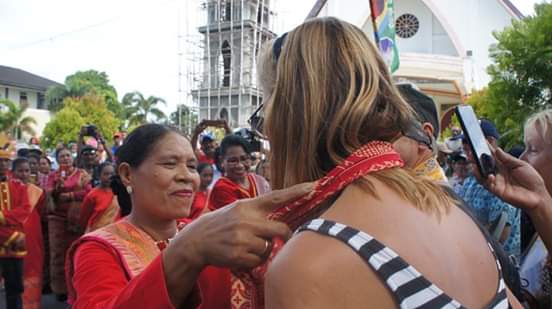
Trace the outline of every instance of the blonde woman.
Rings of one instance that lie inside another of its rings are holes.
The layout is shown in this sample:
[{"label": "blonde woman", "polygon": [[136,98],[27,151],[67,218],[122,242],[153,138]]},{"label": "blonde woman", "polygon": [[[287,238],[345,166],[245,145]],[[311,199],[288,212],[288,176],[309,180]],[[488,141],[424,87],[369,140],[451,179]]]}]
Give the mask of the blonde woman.
[{"label": "blonde woman", "polygon": [[524,292],[524,300],[533,307],[550,308],[551,293],[549,288],[552,269],[552,260],[549,254],[552,249],[552,198],[550,193],[552,189],[552,164],[550,160],[552,156],[552,110],[545,110],[534,115],[527,120],[525,127],[525,140],[526,150],[519,160],[498,149],[495,154],[499,168],[499,174],[488,178],[487,185],[491,191],[514,206],[521,208],[528,214],[537,231],[539,237],[535,237],[530,247],[527,251],[523,263],[520,268],[520,275]]},{"label": "blonde woman", "polygon": [[[374,46],[360,29],[334,18],[309,20],[273,44],[271,57],[276,65],[276,79],[273,90],[265,101],[265,129],[271,144],[271,182],[276,190],[307,181],[318,181],[314,192],[271,214],[272,218],[286,222],[293,229],[299,228],[297,234],[282,248],[280,242],[276,241],[264,284],[265,298],[257,291],[257,302],[265,301],[266,308],[413,308],[423,306],[431,307],[506,308],[508,304],[519,305],[505,287],[500,269],[486,239],[475,223],[435,184],[428,180],[417,178],[402,168],[402,161],[391,145],[411,121],[412,111],[397,93],[385,64]],[[263,273],[262,268],[252,274]]]}]

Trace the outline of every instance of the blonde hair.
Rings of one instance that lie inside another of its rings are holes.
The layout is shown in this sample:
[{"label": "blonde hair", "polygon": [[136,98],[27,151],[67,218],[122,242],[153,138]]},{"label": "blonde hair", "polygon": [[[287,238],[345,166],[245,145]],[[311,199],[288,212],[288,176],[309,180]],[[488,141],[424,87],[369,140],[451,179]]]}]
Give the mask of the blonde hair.
[{"label": "blonde hair", "polygon": [[[282,51],[276,66],[276,79],[273,93],[266,102],[265,130],[271,143],[271,177],[273,188],[278,189],[303,182],[316,180],[322,177],[357,149],[373,140],[394,141],[412,120],[413,111],[402,98],[393,84],[387,67],[374,46],[360,29],[350,24],[331,17],[310,19],[289,33],[282,47]],[[417,178],[402,168],[370,174],[384,183],[418,208],[427,211],[445,209],[452,202],[438,185],[426,179]],[[371,182],[366,177],[360,181],[368,191],[376,196]]]},{"label": "blonde hair", "polygon": [[545,144],[550,145],[552,144],[552,109],[548,109],[537,113],[533,115],[526,121],[524,129],[526,133],[528,129],[534,127],[537,132],[543,139]]}]

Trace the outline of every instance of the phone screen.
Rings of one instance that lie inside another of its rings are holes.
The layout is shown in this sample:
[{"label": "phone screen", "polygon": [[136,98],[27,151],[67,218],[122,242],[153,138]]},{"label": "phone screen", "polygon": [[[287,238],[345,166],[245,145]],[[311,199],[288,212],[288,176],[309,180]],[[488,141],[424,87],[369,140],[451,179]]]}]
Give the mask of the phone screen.
[{"label": "phone screen", "polygon": [[470,145],[472,152],[480,173],[485,178],[496,172],[495,162],[491,151],[486,139],[481,129],[480,124],[471,106],[465,105],[467,106],[456,106],[456,113],[459,119],[465,135]]}]

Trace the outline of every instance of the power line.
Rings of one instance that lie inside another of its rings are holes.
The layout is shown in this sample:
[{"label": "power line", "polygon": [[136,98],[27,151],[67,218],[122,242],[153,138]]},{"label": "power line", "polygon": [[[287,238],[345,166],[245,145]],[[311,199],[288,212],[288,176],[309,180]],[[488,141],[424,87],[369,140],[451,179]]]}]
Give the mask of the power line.
[{"label": "power line", "polygon": [[83,32],[95,28],[100,27],[115,21],[121,18],[121,16],[117,16],[112,18],[111,18],[98,23],[93,24],[81,27],[73,30],[60,33],[44,39],[42,39],[8,47],[8,50],[14,50],[28,47],[48,42],[52,42],[57,39],[77,33]]},{"label": "power line", "polygon": [[[78,33],[86,31],[103,26],[121,19],[131,14],[134,16],[135,11],[126,11],[126,13],[118,15],[102,21],[81,27],[68,31],[63,32],[53,35],[49,37],[12,46],[7,48],[8,52],[9,51],[25,48],[32,46],[54,41],[63,37],[69,36]],[[156,7],[160,7],[176,0],[168,0],[160,3],[157,3]],[[146,13],[152,13],[149,9]]]}]

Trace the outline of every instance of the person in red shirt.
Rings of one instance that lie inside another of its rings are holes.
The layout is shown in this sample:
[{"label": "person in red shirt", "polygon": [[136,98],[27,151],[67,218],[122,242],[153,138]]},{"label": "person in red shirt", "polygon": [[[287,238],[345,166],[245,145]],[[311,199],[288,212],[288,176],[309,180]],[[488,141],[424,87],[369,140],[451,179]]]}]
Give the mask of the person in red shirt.
[{"label": "person in red shirt", "polygon": [[45,191],[36,185],[32,183],[32,176],[31,159],[19,158],[13,161],[12,168],[14,178],[27,185],[27,192],[30,205],[30,215],[24,223],[24,232],[26,236],[25,241],[27,253],[24,259],[23,272],[24,283],[23,302],[23,307],[27,309],[40,308],[41,303],[42,285],[42,279],[44,267],[44,249],[41,220],[41,214],[43,210],[46,198]]},{"label": "person in red shirt", "polygon": [[8,179],[7,174],[9,170],[11,153],[0,148],[0,263],[1,275],[4,280],[6,303],[9,309],[15,309],[22,308],[23,278],[23,259],[27,253],[26,249],[25,240],[24,224],[30,213],[30,205],[27,193],[27,187],[19,181],[14,179]]},{"label": "person in red shirt", "polygon": [[214,185],[210,195],[208,205],[210,210],[215,210],[223,207],[235,201],[242,199],[255,197],[270,191],[270,187],[267,181],[261,176],[250,173],[251,165],[251,157],[248,142],[240,136],[234,135],[228,135],[221,142],[221,149],[222,163],[225,175],[218,180]]},{"label": "person in red shirt", "polygon": [[100,175],[100,185],[88,193],[83,202],[80,217],[80,225],[85,229],[85,233],[91,232],[116,221],[121,217],[118,202],[110,186],[111,178],[115,173],[113,164],[109,162],[104,162],[97,168]]},{"label": "person in red shirt", "polygon": [[[268,183],[263,177],[249,172],[251,167],[251,157],[247,141],[238,135],[228,135],[222,140],[220,149],[225,176],[220,178],[214,185],[209,196],[208,206],[211,211],[216,210],[242,199],[253,198],[270,191]],[[212,267],[208,267],[204,272],[200,282],[200,287],[205,295],[210,295],[203,301],[203,308],[207,309],[224,308],[244,308],[250,305],[250,298],[244,294],[245,287],[242,281],[231,273],[231,269]]]},{"label": "person in red shirt", "polygon": [[207,163],[212,165],[215,161],[214,154],[215,156],[215,149],[217,148],[217,144],[213,137],[210,135],[206,134],[200,137],[200,146],[201,144],[200,150],[197,155],[200,163]]},{"label": "person in red shirt", "polygon": [[285,224],[268,220],[267,214],[281,205],[274,202],[286,203],[312,190],[312,185],[302,185],[261,198],[236,203],[230,208],[205,214],[178,232],[176,220],[188,216],[194,195],[200,185],[196,157],[188,140],[168,127],[157,124],[146,124],[132,131],[118,151],[118,175],[113,178],[111,185],[114,193],[119,196],[127,196],[120,201],[131,201],[130,212],[128,216],[123,219],[85,235],[73,244],[68,253],[66,272],[70,301],[75,309],[86,308],[196,308],[199,302],[199,292],[196,287],[201,272],[208,265],[238,269],[248,269],[260,264],[270,249],[269,243],[273,236],[288,238],[291,233]]},{"label": "person in red shirt", "polygon": [[199,174],[200,178],[200,186],[198,191],[196,192],[193,204],[191,209],[190,214],[187,218],[191,221],[199,217],[204,211],[207,204],[208,194],[208,189],[213,179],[213,168],[211,164],[206,163],[202,163],[198,165],[197,170]]},{"label": "person in red shirt", "polygon": [[65,300],[67,292],[67,284],[65,281],[65,259],[67,251],[73,241],[77,239],[81,236],[83,231],[79,224],[80,216],[81,204],[88,192],[92,189],[90,175],[83,169],[74,167],[71,152],[68,148],[61,148],[56,151],[56,159],[60,166],[59,170],[49,174],[46,190],[52,197],[54,202],[54,210],[49,212],[48,217],[49,246],[50,252],[50,285],[58,300]]}]

